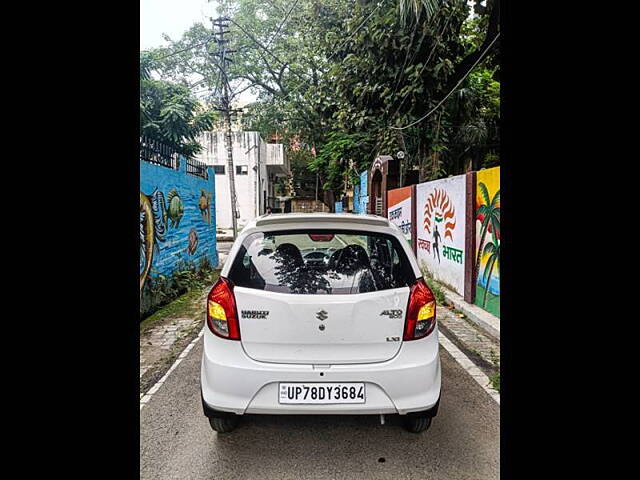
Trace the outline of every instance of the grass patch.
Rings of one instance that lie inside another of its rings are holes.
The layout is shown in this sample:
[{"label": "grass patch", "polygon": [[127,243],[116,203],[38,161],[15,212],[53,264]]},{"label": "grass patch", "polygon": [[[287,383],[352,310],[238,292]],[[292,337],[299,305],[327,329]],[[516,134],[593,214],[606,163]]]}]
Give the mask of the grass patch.
[{"label": "grass patch", "polygon": [[475,304],[479,306],[488,312],[500,318],[500,296],[494,294],[489,291],[487,294],[486,304],[483,304],[485,290],[481,285],[476,285],[476,297]]},{"label": "grass patch", "polygon": [[447,305],[446,298],[439,284],[430,278],[424,277],[427,284],[434,294],[436,301],[437,305]]},{"label": "grass patch", "polygon": [[169,303],[145,319],[140,324],[140,331],[141,333],[147,330],[153,325],[171,317],[180,316],[188,316],[197,314],[199,310],[204,309],[204,305],[199,305],[198,300],[206,291],[219,278],[219,271],[213,271],[201,285],[193,288],[186,293]]},{"label": "grass patch", "polygon": [[492,362],[495,366],[499,368],[500,366],[500,361],[498,356],[494,350],[492,349],[491,349],[489,354]]},{"label": "grass patch", "polygon": [[146,280],[140,296],[140,321],[144,320],[176,299],[195,288],[200,288],[210,284],[210,279],[215,270],[207,257],[202,257],[198,263],[182,259],[177,262],[173,271],[170,275],[157,274],[149,275]]},{"label": "grass patch", "polygon": [[498,372],[490,377],[489,378],[492,387],[499,392],[500,392],[500,372]]}]

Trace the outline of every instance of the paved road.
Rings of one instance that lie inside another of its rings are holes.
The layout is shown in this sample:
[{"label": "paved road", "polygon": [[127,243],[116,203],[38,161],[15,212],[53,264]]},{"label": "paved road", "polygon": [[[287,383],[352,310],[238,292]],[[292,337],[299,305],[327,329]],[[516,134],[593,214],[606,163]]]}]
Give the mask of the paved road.
[{"label": "paved road", "polygon": [[404,478],[474,480],[499,478],[499,407],[445,350],[441,348],[443,390],[439,413],[428,431],[418,435],[409,433],[402,429],[397,418],[388,417],[385,426],[379,424],[379,416],[249,416],[232,434],[220,435],[212,431],[202,412],[199,389],[199,371],[203,344],[201,339],[179,365],[140,413],[140,479],[297,479],[310,478],[343,479]]}]

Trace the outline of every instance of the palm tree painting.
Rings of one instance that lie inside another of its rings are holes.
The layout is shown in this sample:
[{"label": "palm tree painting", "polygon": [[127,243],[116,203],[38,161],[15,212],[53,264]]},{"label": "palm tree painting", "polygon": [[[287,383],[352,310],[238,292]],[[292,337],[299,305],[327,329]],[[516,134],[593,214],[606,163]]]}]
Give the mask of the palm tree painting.
[{"label": "palm tree painting", "polygon": [[494,230],[493,235],[493,242],[489,242],[484,246],[483,255],[488,255],[487,263],[483,273],[483,283],[485,287],[482,303],[482,307],[486,309],[487,295],[490,289],[490,281],[492,273],[497,263],[499,266],[500,245]]},{"label": "palm tree painting", "polygon": [[[500,247],[500,200],[499,177],[499,167],[478,172],[478,207],[476,213],[476,219],[479,223],[479,240],[477,244],[477,253],[474,268],[474,275],[477,280],[476,289],[476,299],[475,303],[490,312],[499,316],[500,305],[499,298],[500,293],[499,282]],[[493,198],[490,194],[490,188],[495,191]],[[491,239],[486,239],[489,234]]]}]

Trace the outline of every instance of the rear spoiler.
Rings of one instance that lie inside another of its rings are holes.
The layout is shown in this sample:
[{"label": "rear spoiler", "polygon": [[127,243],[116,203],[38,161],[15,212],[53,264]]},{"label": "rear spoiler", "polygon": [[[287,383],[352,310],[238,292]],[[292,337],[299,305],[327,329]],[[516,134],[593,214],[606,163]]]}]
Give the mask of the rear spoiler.
[{"label": "rear spoiler", "polygon": [[262,216],[256,220],[256,227],[260,227],[278,225],[302,224],[306,225],[316,223],[332,223],[347,224],[355,226],[360,225],[368,225],[384,227],[389,227],[390,223],[386,218],[372,215],[320,213],[316,214],[302,214],[290,213],[288,214],[274,214]]}]

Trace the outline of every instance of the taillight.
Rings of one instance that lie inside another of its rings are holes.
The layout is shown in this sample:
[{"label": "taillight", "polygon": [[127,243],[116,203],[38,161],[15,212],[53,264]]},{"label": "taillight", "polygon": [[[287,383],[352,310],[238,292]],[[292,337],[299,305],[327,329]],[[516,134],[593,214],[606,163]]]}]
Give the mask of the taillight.
[{"label": "taillight", "polygon": [[405,325],[405,329],[403,338],[405,341],[417,339],[425,337],[431,333],[434,329],[436,324],[436,304],[434,295],[421,277],[411,286]]},{"label": "taillight", "polygon": [[220,277],[209,293],[207,301],[207,323],[210,330],[219,337],[235,340],[240,340],[240,333],[235,298],[233,292],[233,284],[227,279]]}]

